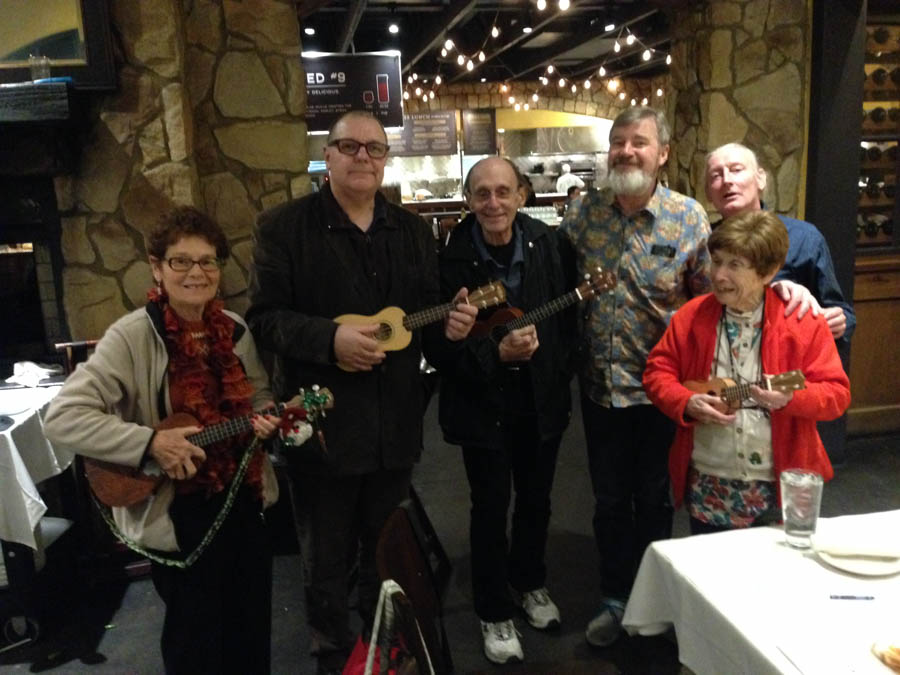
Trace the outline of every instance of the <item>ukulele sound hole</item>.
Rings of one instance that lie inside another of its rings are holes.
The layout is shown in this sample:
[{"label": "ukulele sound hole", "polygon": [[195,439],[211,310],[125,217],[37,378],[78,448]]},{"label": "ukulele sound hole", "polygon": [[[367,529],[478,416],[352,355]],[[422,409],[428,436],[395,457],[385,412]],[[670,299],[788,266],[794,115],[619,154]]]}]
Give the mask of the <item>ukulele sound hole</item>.
[{"label": "ukulele sound hole", "polygon": [[385,341],[390,340],[393,335],[393,330],[390,324],[381,323],[378,328],[375,335],[376,340],[381,341]]}]

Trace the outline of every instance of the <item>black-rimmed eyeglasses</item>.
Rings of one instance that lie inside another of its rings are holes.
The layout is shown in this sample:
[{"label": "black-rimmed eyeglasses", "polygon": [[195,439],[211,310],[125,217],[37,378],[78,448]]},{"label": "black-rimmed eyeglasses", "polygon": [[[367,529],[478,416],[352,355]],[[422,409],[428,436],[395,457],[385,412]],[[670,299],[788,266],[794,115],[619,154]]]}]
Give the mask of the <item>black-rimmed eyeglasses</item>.
[{"label": "black-rimmed eyeglasses", "polygon": [[191,270],[196,263],[204,272],[212,272],[219,271],[225,263],[223,259],[212,257],[206,257],[195,260],[189,257],[179,256],[168,257],[165,261],[173,271],[180,272],[187,272]]},{"label": "black-rimmed eyeglasses", "polygon": [[336,148],[340,153],[351,156],[356,155],[361,147],[365,147],[366,151],[370,158],[376,159],[380,159],[385,157],[389,149],[389,145],[377,141],[361,142],[351,139],[335,139],[327,144]]}]

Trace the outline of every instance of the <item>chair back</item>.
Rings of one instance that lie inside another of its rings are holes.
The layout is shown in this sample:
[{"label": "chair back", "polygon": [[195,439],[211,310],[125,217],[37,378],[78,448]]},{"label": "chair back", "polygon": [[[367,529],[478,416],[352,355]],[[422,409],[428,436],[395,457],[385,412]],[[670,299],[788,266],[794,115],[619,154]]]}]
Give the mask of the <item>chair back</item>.
[{"label": "chair back", "polygon": [[65,374],[67,375],[74,371],[76,365],[86,360],[97,344],[98,340],[86,340],[80,341],[54,343],[55,350],[63,355],[63,365]]}]

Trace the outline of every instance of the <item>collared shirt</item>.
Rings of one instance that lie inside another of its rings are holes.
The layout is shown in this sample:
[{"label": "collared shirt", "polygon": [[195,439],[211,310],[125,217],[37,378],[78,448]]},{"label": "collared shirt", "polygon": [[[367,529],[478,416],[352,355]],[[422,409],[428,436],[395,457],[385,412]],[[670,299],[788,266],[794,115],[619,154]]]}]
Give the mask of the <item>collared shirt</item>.
[{"label": "collared shirt", "polygon": [[344,232],[348,237],[354,251],[375,295],[377,303],[382,304],[386,302],[390,288],[390,257],[391,253],[387,237],[383,235],[388,228],[396,229],[396,225],[390,224],[387,218],[386,201],[381,193],[376,193],[374,202],[372,222],[366,231],[361,230],[349,217],[336,200],[329,186],[325,186],[322,190],[328,214],[328,219],[331,229]]},{"label": "collared shirt", "polygon": [[522,283],[524,268],[524,255],[522,227],[514,220],[512,227],[512,235],[515,242],[513,255],[509,265],[504,265],[492,257],[486,245],[481,227],[476,218],[473,218],[472,226],[472,238],[476,249],[483,262],[487,264],[492,278],[500,279],[506,288],[508,302],[513,306],[521,306]]},{"label": "collared shirt", "polygon": [[623,213],[610,189],[588,192],[567,211],[560,229],[570,238],[577,253],[579,274],[592,273],[599,267],[618,275],[614,291],[596,296],[589,304],[582,322],[582,333],[587,359],[581,373],[582,391],[593,401],[602,406],[623,407],[649,403],[641,382],[647,355],[662,335],[673,313],[689,299],[710,289],[707,241],[710,231],[708,217],[699,202],[658,184],[645,208],[630,217]]}]

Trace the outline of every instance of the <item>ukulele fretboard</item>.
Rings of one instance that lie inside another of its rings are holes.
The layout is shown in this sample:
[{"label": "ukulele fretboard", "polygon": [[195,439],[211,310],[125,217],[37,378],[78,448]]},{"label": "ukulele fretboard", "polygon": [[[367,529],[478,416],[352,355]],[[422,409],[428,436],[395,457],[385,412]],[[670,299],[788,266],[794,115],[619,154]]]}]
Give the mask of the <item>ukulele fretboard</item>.
[{"label": "ukulele fretboard", "polygon": [[200,447],[206,447],[211,444],[253,429],[250,420],[256,414],[262,414],[281,415],[284,409],[284,404],[279,404],[274,407],[269,408],[212,425],[195,434],[185,437],[192,443]]},{"label": "ukulele fretboard", "polygon": [[449,302],[444,304],[418,311],[403,317],[403,327],[411,331],[429,324],[443,319],[448,316],[454,309],[457,303]]},{"label": "ukulele fretboard", "polygon": [[568,293],[524,314],[524,315],[505,324],[504,328],[510,331],[518,329],[541,321],[575,303],[579,301],[582,297],[578,288]]}]

